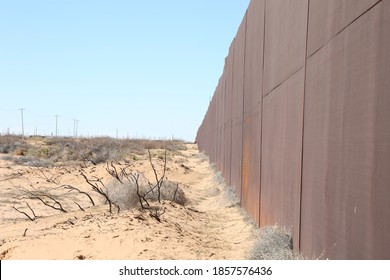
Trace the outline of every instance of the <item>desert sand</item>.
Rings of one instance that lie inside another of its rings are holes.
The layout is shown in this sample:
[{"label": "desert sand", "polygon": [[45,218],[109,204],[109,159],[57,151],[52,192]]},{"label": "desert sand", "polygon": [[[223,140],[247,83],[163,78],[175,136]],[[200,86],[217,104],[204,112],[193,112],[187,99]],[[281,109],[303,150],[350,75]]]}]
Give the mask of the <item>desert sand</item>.
[{"label": "desert sand", "polygon": [[[183,206],[169,201],[163,201],[162,206],[165,210],[159,221],[150,215],[149,211],[141,211],[139,207],[118,212],[113,207],[113,213],[109,213],[108,208],[101,196],[92,190],[80,173],[108,180],[111,176],[107,173],[105,164],[83,166],[73,165],[59,167],[41,168],[16,165],[8,161],[0,160],[0,259],[33,260],[76,260],[80,259],[101,260],[186,260],[233,259],[237,260],[246,259],[249,251],[259,230],[238,205],[230,197],[229,189],[216,178],[216,174],[205,155],[199,152],[195,144],[186,144],[186,150],[168,154],[167,161],[166,176],[170,181],[179,182],[188,200],[187,204]],[[60,197],[66,213],[47,207],[39,201],[23,197],[22,188],[32,191],[45,190]],[[147,157],[142,157],[132,162],[132,169],[145,173],[146,177],[152,179],[154,175]],[[70,185],[89,193],[97,205],[93,207],[86,195],[74,191],[63,191],[62,185]],[[163,162],[160,157],[156,162],[156,170],[161,173]],[[12,207],[24,212],[35,219],[31,222],[27,216],[16,211]],[[35,214],[27,207],[26,201],[30,206]],[[154,150],[155,155],[162,152]],[[83,210],[78,207],[75,202],[79,204]]]}]

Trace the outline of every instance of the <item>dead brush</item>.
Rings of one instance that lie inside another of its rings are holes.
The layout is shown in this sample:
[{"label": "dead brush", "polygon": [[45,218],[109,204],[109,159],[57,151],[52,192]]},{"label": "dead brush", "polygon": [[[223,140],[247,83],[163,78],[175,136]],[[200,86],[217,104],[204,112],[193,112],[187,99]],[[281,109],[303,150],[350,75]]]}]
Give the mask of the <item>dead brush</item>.
[{"label": "dead brush", "polygon": [[20,155],[28,149],[28,145],[25,140],[22,140],[20,136],[12,135],[4,135],[0,136],[0,153],[5,154],[13,154]]},{"label": "dead brush", "polygon": [[[79,175],[84,178],[86,183],[91,187],[93,192],[97,193],[109,206],[109,212],[124,210],[138,207],[143,211],[150,211],[150,216],[161,222],[161,217],[165,212],[164,203],[167,202],[183,205],[187,204],[186,196],[178,183],[167,180],[166,176],[167,166],[167,151],[165,150],[163,158],[164,163],[162,171],[156,169],[150,152],[148,149],[149,161],[155,177],[155,182],[151,183],[143,174],[133,169],[134,165],[126,161],[123,163],[112,161],[106,162],[106,170],[111,177],[108,182],[102,178],[88,174],[83,166],[79,169]],[[32,215],[20,208],[12,207],[12,209],[20,213],[33,220],[37,217],[33,212],[33,210],[27,202],[31,200],[39,202],[52,209],[66,213],[72,210],[71,206],[77,205],[80,210],[85,211],[84,206],[80,205],[75,199],[74,194],[88,199],[92,206],[96,205],[89,193],[71,185],[61,183],[61,175],[73,172],[65,166],[58,165],[58,168],[52,172],[45,167],[39,167],[35,166],[29,169],[30,172],[39,178],[40,182],[29,182],[29,186],[33,191],[21,186],[14,186],[21,194],[19,198],[26,201],[26,205],[25,210],[32,212]],[[50,139],[50,145],[56,145],[58,140],[60,144],[65,142],[55,139]],[[73,144],[66,141],[66,147],[72,147]],[[39,183],[42,189],[38,190],[34,186]],[[28,156],[20,158],[31,160]]]},{"label": "dead brush", "polygon": [[93,190],[102,195],[109,204],[111,213],[111,205],[116,205],[119,211],[138,207],[143,211],[149,211],[151,217],[154,217],[157,221],[161,221],[160,217],[165,213],[165,208],[162,207],[162,201],[169,201],[176,204],[185,205],[187,200],[183,191],[180,187],[178,183],[168,181],[165,175],[167,167],[167,152],[164,153],[164,165],[162,175],[159,174],[154,165],[150,151],[148,151],[149,161],[155,177],[155,183],[151,183],[142,173],[132,170],[132,165],[122,165],[118,163],[111,162],[106,164],[106,169],[112,178],[105,184],[98,178],[88,178],[85,174],[81,174],[85,179],[88,184],[92,186]]},{"label": "dead brush", "polygon": [[[146,209],[150,206],[151,202],[158,202],[158,190],[146,179],[142,173],[134,173],[129,176],[129,178],[122,181],[120,181],[116,178],[112,178],[107,184],[106,190],[106,194],[113,204],[118,205],[123,210],[139,207]],[[179,184],[166,180],[161,184],[160,195],[160,201],[170,201],[180,205],[187,205],[187,200],[183,191],[179,186]]]},{"label": "dead brush", "polygon": [[255,242],[253,247],[250,252],[248,258],[252,260],[291,260],[299,258],[294,254],[293,249],[292,237],[290,232],[283,228],[276,226],[269,226],[260,228],[260,232],[258,237]]}]

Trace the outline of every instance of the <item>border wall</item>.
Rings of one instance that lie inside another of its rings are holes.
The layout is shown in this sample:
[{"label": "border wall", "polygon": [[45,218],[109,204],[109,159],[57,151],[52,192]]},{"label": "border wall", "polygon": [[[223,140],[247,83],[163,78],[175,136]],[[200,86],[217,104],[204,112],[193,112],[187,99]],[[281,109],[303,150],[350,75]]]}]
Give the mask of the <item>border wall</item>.
[{"label": "border wall", "polygon": [[229,50],[224,69],[196,138],[200,150],[208,154],[211,161],[223,175],[227,183],[234,187],[243,207],[261,226],[277,224],[292,229],[294,249],[309,258],[350,259],[390,259],[390,0],[252,0]]}]

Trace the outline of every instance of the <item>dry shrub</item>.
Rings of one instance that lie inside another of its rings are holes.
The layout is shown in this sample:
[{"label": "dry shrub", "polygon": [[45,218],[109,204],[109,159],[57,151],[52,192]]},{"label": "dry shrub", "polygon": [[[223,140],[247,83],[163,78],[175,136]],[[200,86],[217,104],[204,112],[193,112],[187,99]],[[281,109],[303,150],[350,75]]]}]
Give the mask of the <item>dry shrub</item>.
[{"label": "dry shrub", "polygon": [[[5,136],[0,136],[0,153],[7,154],[11,153],[15,153],[15,152],[20,154],[24,149],[25,151],[27,147],[27,143],[18,136],[12,135],[3,135]],[[19,151],[15,150],[19,149]]]},{"label": "dry shrub", "polygon": [[259,236],[255,242],[254,246],[249,254],[249,259],[258,260],[291,260],[296,258],[293,252],[292,239],[291,233],[284,229],[277,226],[267,226],[269,227],[260,228],[260,232]]},{"label": "dry shrub", "polygon": [[22,156],[26,155],[27,151],[27,149],[25,148],[16,148],[13,152],[14,155],[18,156]]},{"label": "dry shrub", "polygon": [[38,159],[51,159],[60,153],[59,148],[58,146],[38,146],[34,147],[29,147],[29,149],[27,150],[25,155],[28,156],[34,157]]},{"label": "dry shrub", "polygon": [[116,179],[112,178],[107,185],[106,189],[106,193],[111,202],[118,206],[123,210],[134,208],[139,205],[139,199],[137,193],[136,185],[134,182],[130,181],[121,182]]},{"label": "dry shrub", "polygon": [[[112,177],[108,183],[106,189],[106,193],[111,202],[120,207],[121,210],[134,208],[140,206],[139,199],[137,192],[137,186],[136,181],[125,178],[122,182]],[[162,183],[160,196],[161,200],[172,201],[180,205],[184,205],[188,202],[183,191],[178,184],[170,181],[165,181]],[[139,186],[139,191],[140,195],[144,197],[149,202],[153,202],[158,201],[158,192],[157,187],[152,191],[147,179],[141,174],[138,182]]]}]

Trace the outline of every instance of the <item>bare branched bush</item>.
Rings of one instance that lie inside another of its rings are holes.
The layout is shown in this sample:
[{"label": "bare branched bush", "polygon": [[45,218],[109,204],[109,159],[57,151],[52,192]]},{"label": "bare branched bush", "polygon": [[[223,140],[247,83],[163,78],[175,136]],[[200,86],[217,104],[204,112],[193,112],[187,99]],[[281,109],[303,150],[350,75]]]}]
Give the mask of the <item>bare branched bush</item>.
[{"label": "bare branched bush", "polygon": [[[166,180],[162,183],[161,187],[160,192],[160,199],[174,202],[177,204],[182,205],[186,205],[188,201],[182,189],[180,188],[178,183],[175,183],[171,181]],[[155,191],[151,192],[149,192],[145,197],[150,200],[153,201],[158,201],[158,193]]]},{"label": "bare branched bush", "polygon": [[[131,165],[115,165],[113,162],[107,163],[106,170],[112,177],[104,191],[110,201],[122,209],[128,209],[136,207],[141,207],[142,210],[147,209],[151,210],[149,202],[156,202],[161,203],[162,200],[167,200],[182,205],[186,204],[187,200],[183,191],[179,186],[179,184],[167,180],[165,176],[166,168],[166,151],[164,154],[164,167],[162,175],[160,177],[153,162],[150,151],[148,151],[149,159],[150,164],[155,176],[156,183],[152,184],[142,173],[131,171]],[[162,214],[166,211],[159,212],[157,211],[153,217],[159,217],[158,213]]]},{"label": "bare branched bush", "polygon": [[[96,205],[90,194],[84,191],[70,185],[65,185],[61,183],[62,175],[70,172],[64,167],[53,170],[45,168],[35,167],[29,169],[27,172],[34,175],[34,177],[39,179],[32,181],[27,179],[26,185],[13,184],[12,180],[18,176],[23,175],[23,173],[17,173],[10,177],[8,181],[10,182],[14,189],[14,199],[12,209],[26,216],[32,221],[38,218],[33,209],[35,207],[39,204],[42,204],[47,207],[60,212],[66,213],[70,211],[74,211],[74,205],[76,205],[80,210],[85,211],[84,207],[78,203],[87,199],[92,206]],[[29,209],[17,208],[15,207],[15,203],[19,202],[23,200]],[[30,207],[29,202],[35,201]],[[82,205],[87,205],[84,201]],[[30,211],[33,214],[29,214]]]},{"label": "bare branched bush", "polygon": [[[55,210],[67,213],[67,210],[64,209],[63,204],[63,197],[59,198],[57,195],[51,194],[49,190],[43,191],[33,188],[33,190],[29,190],[21,186],[13,185],[16,191],[22,195],[17,198],[20,200],[37,200],[46,206]],[[32,221],[37,217],[34,211],[26,201],[26,204],[31,211],[33,215],[32,216],[21,210],[13,206],[12,208],[16,211],[28,217]]]},{"label": "bare branched bush", "polygon": [[120,208],[120,206],[113,203],[107,193],[107,188],[106,186],[100,178],[95,177],[91,179],[92,178],[88,178],[81,170],[80,176],[81,175],[92,188],[93,191],[99,194],[103,197],[105,198],[105,202],[108,202],[109,206],[109,212],[112,213],[112,205],[114,204],[117,208],[119,214]]},{"label": "bare branched bush", "polygon": [[13,206],[12,207],[14,210],[26,216],[30,221],[34,221],[37,217],[34,211],[28,203],[26,201],[26,204],[30,210],[31,212],[31,214],[27,214],[26,212],[19,209]]}]

